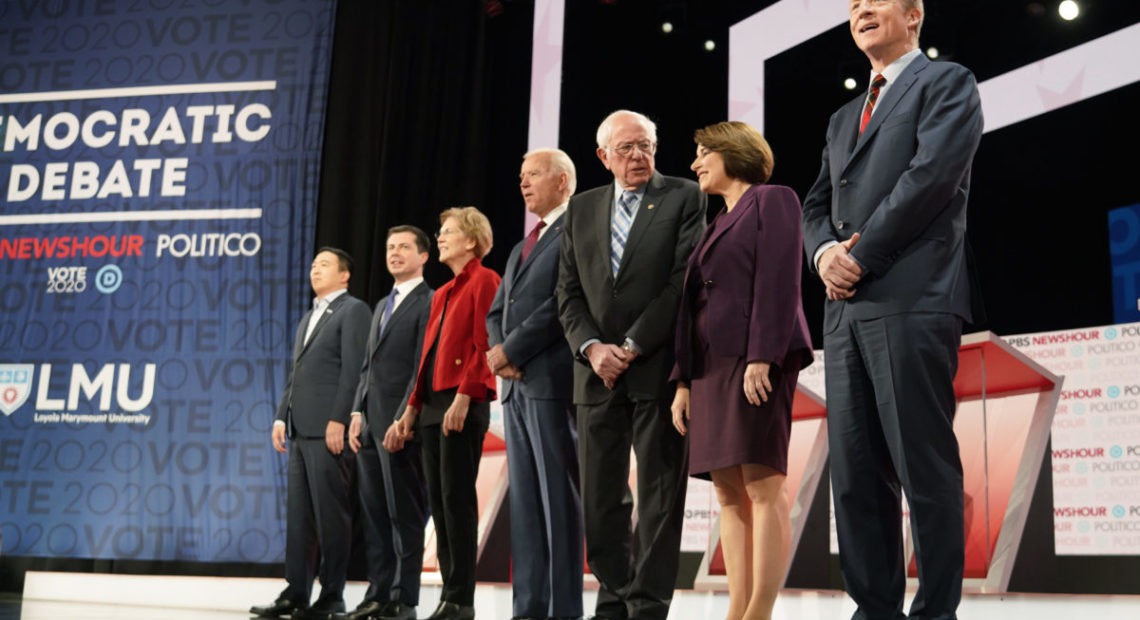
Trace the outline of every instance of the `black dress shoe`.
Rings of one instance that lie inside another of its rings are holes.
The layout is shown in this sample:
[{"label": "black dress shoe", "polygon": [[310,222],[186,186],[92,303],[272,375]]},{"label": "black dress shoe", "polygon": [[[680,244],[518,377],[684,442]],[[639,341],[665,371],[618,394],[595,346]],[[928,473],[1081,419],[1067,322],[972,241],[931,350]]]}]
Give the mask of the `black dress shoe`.
[{"label": "black dress shoe", "polygon": [[390,603],[371,600],[367,600],[360,603],[353,612],[347,613],[346,620],[363,620],[378,617],[382,611]]},{"label": "black dress shoe", "polygon": [[345,614],[345,606],[343,600],[319,600],[307,609],[298,609],[290,616],[295,620],[332,620],[335,618],[344,618]]},{"label": "black dress shoe", "polygon": [[473,607],[469,606],[462,606],[454,603],[446,602],[440,602],[439,606],[427,620],[474,620],[475,616],[475,611]]},{"label": "black dress shoe", "polygon": [[371,616],[376,620],[417,620],[415,608],[398,601],[394,601],[387,604],[383,610],[377,615]]},{"label": "black dress shoe", "polygon": [[269,605],[265,606],[252,606],[248,612],[255,616],[266,618],[274,618],[293,614],[300,607],[295,603],[287,599],[279,598]]}]

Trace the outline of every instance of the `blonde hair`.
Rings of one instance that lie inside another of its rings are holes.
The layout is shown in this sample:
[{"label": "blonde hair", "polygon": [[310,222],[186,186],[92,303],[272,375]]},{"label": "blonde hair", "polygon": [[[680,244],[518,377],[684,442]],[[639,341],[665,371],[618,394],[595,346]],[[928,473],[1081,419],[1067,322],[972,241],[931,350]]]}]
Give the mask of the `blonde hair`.
[{"label": "blonde hair", "polygon": [[491,224],[486,216],[473,206],[462,206],[447,209],[440,214],[439,220],[441,225],[448,219],[455,219],[461,232],[470,239],[474,240],[476,245],[474,252],[478,258],[483,258],[489,253],[493,245],[493,236]]}]

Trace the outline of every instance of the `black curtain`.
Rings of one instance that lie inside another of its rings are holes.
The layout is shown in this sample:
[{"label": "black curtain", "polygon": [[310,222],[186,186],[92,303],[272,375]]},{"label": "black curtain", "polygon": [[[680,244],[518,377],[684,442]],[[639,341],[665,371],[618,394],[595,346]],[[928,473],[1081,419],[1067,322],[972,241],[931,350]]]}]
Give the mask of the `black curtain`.
[{"label": "black curtain", "polygon": [[[483,0],[343,0],[338,4],[317,218],[316,246],[331,245],[343,248],[354,257],[356,267],[349,286],[354,295],[373,303],[388,293],[392,284],[385,265],[386,230],[397,224],[414,224],[431,234],[438,229],[438,213],[451,206],[475,205],[491,219],[495,234],[495,247],[483,263],[500,272],[512,245],[522,237],[523,209],[515,175],[526,147],[533,3],[510,1],[502,12],[489,16]],[[424,275],[436,287],[452,277],[433,252]]]}]

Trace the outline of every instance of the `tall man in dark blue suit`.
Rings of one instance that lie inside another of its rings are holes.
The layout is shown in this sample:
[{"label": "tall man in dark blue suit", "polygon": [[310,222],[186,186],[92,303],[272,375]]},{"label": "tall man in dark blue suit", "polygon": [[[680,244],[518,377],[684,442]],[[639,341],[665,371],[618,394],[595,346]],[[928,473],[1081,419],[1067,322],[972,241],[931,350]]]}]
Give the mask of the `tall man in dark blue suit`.
[{"label": "tall man in dark blue suit", "polygon": [[387,269],[394,279],[393,289],[376,307],[355,398],[349,434],[350,447],[357,453],[358,489],[369,587],[362,602],[347,619],[415,620],[420,590],[425,528],[429,513],[419,439],[414,436],[402,451],[390,453],[383,448],[384,436],[398,413],[403,411],[419,359],[433,291],[423,280],[423,267],[427,260],[431,241],[421,229],[413,226],[396,226],[388,230],[386,254]]},{"label": "tall man in dark blue suit", "polygon": [[539,149],[526,154],[520,172],[520,188],[528,211],[540,218],[526,238],[513,248],[487,318],[489,342],[488,365],[501,379],[509,479],[513,604],[514,618],[579,618],[582,614],[583,542],[573,410],[571,403],[573,359],[559,322],[555,295],[563,215],[577,184],[574,164],[561,149]]},{"label": "tall man in dark blue suit", "polygon": [[[350,551],[353,508],[354,461],[352,453],[344,450],[346,431],[364,352],[370,314],[367,304],[346,292],[352,266],[350,255],[339,249],[326,247],[319,250],[311,266],[310,283],[316,296],[313,309],[303,318],[297,330],[292,367],[272,430],[273,447],[279,452],[286,452],[286,437],[290,439],[287,486],[286,579],[289,585],[272,605],[251,607],[252,614],[263,617],[328,618],[345,610],[343,594]],[[320,577],[321,595],[311,608],[309,604],[314,577]]]},{"label": "tall man in dark blue suit", "polygon": [[956,403],[952,383],[956,372],[962,322],[973,318],[966,241],[967,200],[972,162],[984,124],[975,79],[965,67],[947,62],[932,63],[917,49],[924,12],[922,0],[853,0],[850,4],[850,32],[872,65],[869,94],[845,105],[830,120],[820,174],[804,201],[805,251],[826,287],[824,341],[831,469],[841,564],[848,593],[859,606],[853,618],[871,620],[904,618],[905,570],[901,524],[900,489],[909,506],[920,580],[909,618],[953,620],[960,600],[964,561],[963,486],[959,449],[952,426]]}]

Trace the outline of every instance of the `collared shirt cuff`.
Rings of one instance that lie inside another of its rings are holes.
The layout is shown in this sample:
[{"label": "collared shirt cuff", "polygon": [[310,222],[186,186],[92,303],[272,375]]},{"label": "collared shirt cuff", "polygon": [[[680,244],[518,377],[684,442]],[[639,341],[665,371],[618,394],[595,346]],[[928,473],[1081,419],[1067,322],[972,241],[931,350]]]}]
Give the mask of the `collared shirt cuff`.
[{"label": "collared shirt cuff", "polygon": [[837,241],[832,240],[824,243],[817,249],[813,257],[813,263],[817,272],[819,271],[819,262],[822,256],[827,250],[836,245],[838,245]]}]

